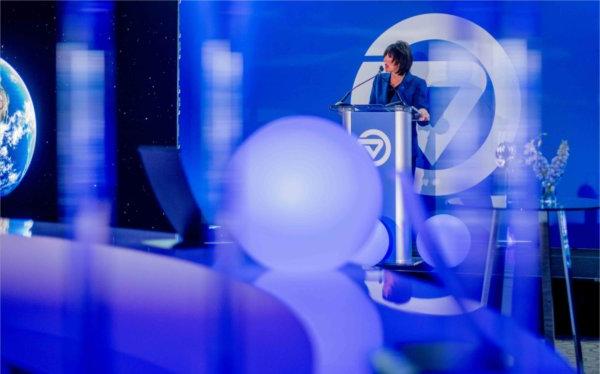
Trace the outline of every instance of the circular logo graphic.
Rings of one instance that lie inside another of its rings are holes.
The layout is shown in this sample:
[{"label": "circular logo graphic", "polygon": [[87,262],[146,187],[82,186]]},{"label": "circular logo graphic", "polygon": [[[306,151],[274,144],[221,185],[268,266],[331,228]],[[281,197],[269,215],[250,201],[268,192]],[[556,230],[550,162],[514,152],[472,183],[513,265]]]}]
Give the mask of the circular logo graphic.
[{"label": "circular logo graphic", "polygon": [[[417,167],[415,171],[415,190],[421,194],[442,196],[457,193],[468,189],[480,183],[496,169],[495,150],[501,141],[514,141],[521,114],[521,96],[520,87],[516,71],[512,62],[504,49],[487,31],[469,20],[448,14],[431,13],[412,17],[395,24],[376,39],[366,52],[366,56],[381,56],[387,46],[398,40],[404,40],[410,44],[426,41],[446,41],[464,49],[477,59],[476,67],[470,70],[474,73],[458,79],[469,80],[463,84],[485,88],[485,72],[489,77],[494,91],[494,114],[490,130],[482,144],[472,155],[459,164],[445,169],[425,169]],[[426,154],[434,164],[438,157],[444,157],[444,148],[449,144],[453,137],[461,135],[460,127],[480,97],[461,98],[458,94],[456,100],[468,100],[472,102],[454,103],[456,108],[468,108],[462,112],[462,118],[448,118],[449,131],[435,139],[435,149],[431,157]],[[435,72],[461,62],[453,61],[431,61],[425,62],[415,61],[413,68],[419,63],[424,64],[421,75],[430,86],[440,85]],[[355,83],[363,80],[373,73],[381,63],[369,61],[362,64],[355,79]],[[352,98],[353,103],[368,102],[369,86],[355,93]],[[456,82],[458,77],[454,76],[447,79],[454,79],[453,85],[459,86],[460,82]],[[419,143],[419,147],[425,152],[425,147]],[[477,71],[481,66],[486,72]]]},{"label": "circular logo graphic", "polygon": [[391,143],[389,137],[382,131],[375,129],[370,129],[363,132],[359,137],[358,141],[367,151],[373,160],[376,167],[378,167],[384,164],[390,158],[391,152]]}]

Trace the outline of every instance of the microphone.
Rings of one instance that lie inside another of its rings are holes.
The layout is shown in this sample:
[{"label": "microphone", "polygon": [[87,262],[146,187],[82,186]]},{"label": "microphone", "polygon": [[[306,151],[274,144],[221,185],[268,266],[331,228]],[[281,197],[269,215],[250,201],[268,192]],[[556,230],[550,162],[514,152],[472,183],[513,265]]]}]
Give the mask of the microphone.
[{"label": "microphone", "polygon": [[344,95],[339,101],[334,104],[335,107],[343,105],[350,105],[345,103],[345,101],[348,97],[355,89],[368,82],[372,80],[380,74],[384,70],[383,66],[379,66],[378,73],[376,74],[364,81],[355,86]]},{"label": "microphone", "polygon": [[394,96],[392,97],[398,97],[399,100],[397,101],[386,104],[386,107],[390,107],[398,105],[401,105],[409,108],[413,117],[414,118],[418,118],[419,115],[420,117],[420,113],[416,107],[407,105],[405,101],[401,97],[396,89],[394,89]]},{"label": "microphone", "polygon": [[398,92],[398,91],[395,87],[394,89],[394,93],[393,97],[398,97],[399,101],[396,101],[401,103],[401,105],[407,106],[407,105]]}]

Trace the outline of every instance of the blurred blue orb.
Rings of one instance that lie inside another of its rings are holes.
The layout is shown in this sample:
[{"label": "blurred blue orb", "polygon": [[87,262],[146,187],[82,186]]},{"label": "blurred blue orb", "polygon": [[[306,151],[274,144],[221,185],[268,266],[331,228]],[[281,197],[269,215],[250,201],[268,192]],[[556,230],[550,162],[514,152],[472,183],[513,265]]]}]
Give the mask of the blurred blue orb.
[{"label": "blurred blue orb", "polygon": [[294,116],[276,120],[257,131],[236,151],[229,166],[225,191],[225,222],[233,236],[253,259],[267,267],[287,271],[313,271],[333,269],[347,262],[367,239],[380,214],[382,205],[382,189],[380,179],[371,159],[358,142],[338,125],[322,118],[306,116]]},{"label": "blurred blue orb", "polygon": [[25,84],[16,71],[4,60],[0,58],[0,197],[5,196],[11,192],[18,186],[25,174],[32,159],[35,145],[36,133],[36,121],[33,103],[31,97]]},{"label": "blurred blue orb", "polygon": [[[424,226],[417,236],[417,248],[420,255],[425,262],[435,268],[437,264],[431,251],[436,250],[438,254],[442,257],[448,267],[453,267],[457,266],[463,262],[469,252],[471,244],[471,234],[464,222],[454,216],[446,214],[440,214],[429,218],[425,223]],[[432,244],[438,247],[431,249],[426,246],[423,239],[423,235],[429,235]]]},{"label": "blurred blue orb", "polygon": [[384,224],[378,220],[369,237],[352,259],[352,262],[359,265],[368,266],[374,266],[381,262],[385,257],[388,251],[390,242],[390,236]]},{"label": "blurred blue orb", "polygon": [[296,274],[277,272],[266,272],[255,281],[254,285],[275,297],[285,304],[302,324],[310,339],[313,350],[313,373],[372,373],[371,359],[373,352],[382,347],[384,334],[381,318],[374,304],[359,285],[339,272],[331,272]]}]

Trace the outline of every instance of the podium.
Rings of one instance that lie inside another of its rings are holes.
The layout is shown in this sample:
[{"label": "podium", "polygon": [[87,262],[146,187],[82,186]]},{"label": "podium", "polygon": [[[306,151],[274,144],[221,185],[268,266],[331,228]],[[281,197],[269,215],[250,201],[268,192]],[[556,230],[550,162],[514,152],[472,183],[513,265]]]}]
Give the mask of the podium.
[{"label": "podium", "polygon": [[412,250],[411,229],[405,209],[400,178],[401,173],[412,173],[412,116],[410,108],[400,105],[393,106],[373,105],[344,105],[342,106],[332,106],[331,109],[340,113],[343,124],[348,132],[355,135],[372,158],[380,174],[383,190],[383,204],[382,221],[390,231],[395,265],[413,265]]}]

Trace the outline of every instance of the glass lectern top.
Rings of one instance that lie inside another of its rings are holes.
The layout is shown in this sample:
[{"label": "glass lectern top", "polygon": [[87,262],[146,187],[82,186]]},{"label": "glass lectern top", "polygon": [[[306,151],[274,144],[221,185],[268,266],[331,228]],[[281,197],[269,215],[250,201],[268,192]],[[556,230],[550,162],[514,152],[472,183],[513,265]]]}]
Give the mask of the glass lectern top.
[{"label": "glass lectern top", "polygon": [[353,112],[390,112],[401,111],[410,112],[411,108],[410,107],[398,104],[396,105],[369,104],[359,104],[355,105],[347,104],[340,105],[331,105],[329,109],[333,111],[344,112],[350,111]]}]

